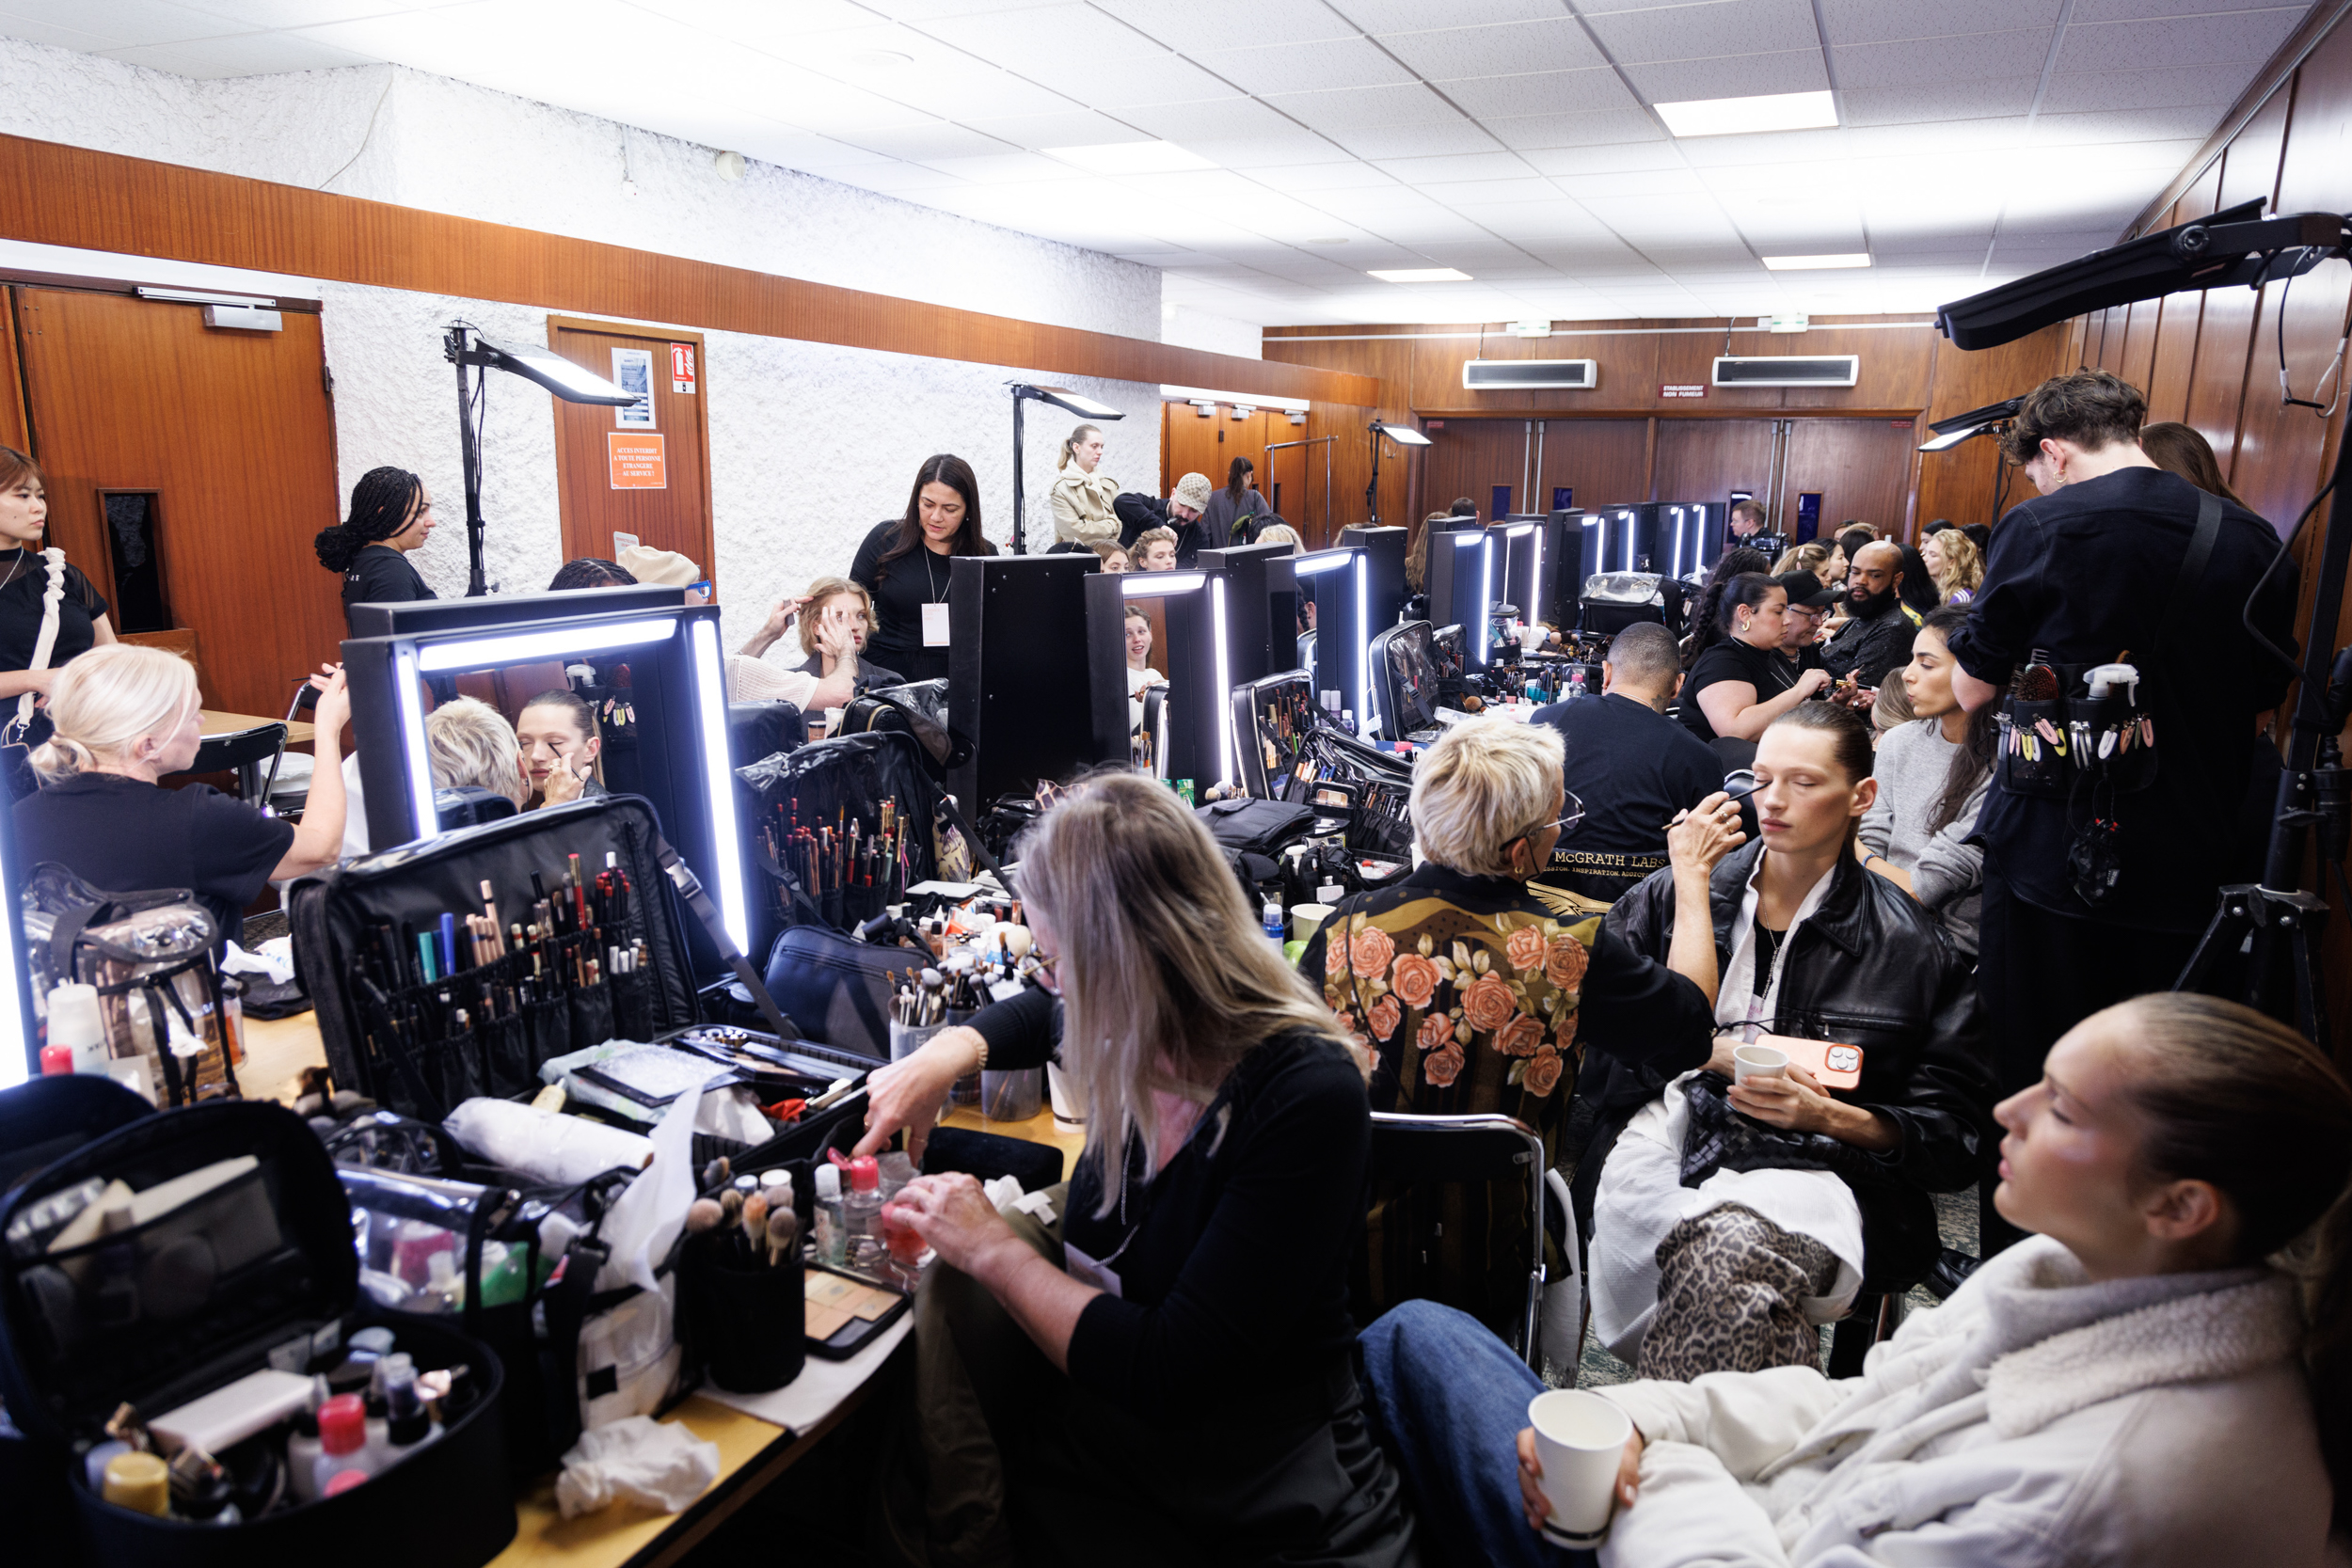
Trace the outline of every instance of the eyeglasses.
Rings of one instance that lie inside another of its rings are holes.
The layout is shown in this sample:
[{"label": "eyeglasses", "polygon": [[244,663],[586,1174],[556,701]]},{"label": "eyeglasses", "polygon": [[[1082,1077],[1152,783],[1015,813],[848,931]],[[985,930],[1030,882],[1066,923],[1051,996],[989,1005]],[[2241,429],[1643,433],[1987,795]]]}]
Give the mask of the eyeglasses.
[{"label": "eyeglasses", "polygon": [[1572,792],[1564,790],[1563,811],[1558,817],[1536,824],[1513,836],[1507,843],[1529,839],[1548,830],[1556,828],[1564,837],[1573,832],[1581,823],[1584,815],[1584,807],[1580,798]]}]

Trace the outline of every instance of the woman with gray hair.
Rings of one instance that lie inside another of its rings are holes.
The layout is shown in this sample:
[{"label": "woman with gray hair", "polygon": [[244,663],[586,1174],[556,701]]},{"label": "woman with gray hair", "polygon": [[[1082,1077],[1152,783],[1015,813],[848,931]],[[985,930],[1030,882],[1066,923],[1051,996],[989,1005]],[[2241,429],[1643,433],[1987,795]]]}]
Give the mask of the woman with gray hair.
[{"label": "woman with gray hair", "polygon": [[[1017,880],[1042,967],[1039,985],[871,1074],[865,1154],[903,1128],[915,1155],[957,1080],[977,1069],[1035,1068],[1055,1052],[1087,1110],[1088,1143],[1067,1189],[1053,1196],[1060,1234],[1018,1231],[966,1174],[915,1177],[884,1213],[914,1227],[940,1257],[918,1309],[927,1379],[941,1355],[961,1358],[946,1400],[919,1396],[930,1496],[955,1498],[960,1531],[975,1499],[963,1483],[975,1447],[1002,1456],[985,1470],[1015,1561],[1295,1561],[1393,1568],[1418,1562],[1396,1479],[1370,1432],[1353,1372],[1347,1275],[1368,1180],[1371,1138],[1360,1064],[1311,990],[1282,963],[1206,829],[1165,785],[1133,774],[1107,774],[1068,792],[1022,840]],[[891,1527],[924,1514],[892,1508]]]},{"label": "woman with gray hair", "polygon": [[[1423,863],[1393,884],[1349,897],[1337,906],[1302,955],[1300,970],[1375,1061],[1370,1088],[1374,1109],[1416,1114],[1507,1113],[1537,1130],[1553,1154],[1584,1048],[1617,1056],[1629,1071],[1671,1075],[1704,1063],[1711,1047],[1713,930],[1694,903],[1676,926],[1672,969],[1633,951],[1590,916],[1565,921],[1527,888],[1582,812],[1563,786],[1564,741],[1553,728],[1490,717],[1456,725],[1418,759],[1409,810]],[[1440,1214],[1443,1192],[1427,1186],[1376,1192],[1369,1225],[1372,1305],[1377,1310],[1412,1296],[1439,1296],[1506,1330],[1525,1300],[1528,1212],[1517,1198]],[[1675,880],[1701,898],[1713,864],[1741,841],[1737,806],[1718,791],[1666,832]]]}]

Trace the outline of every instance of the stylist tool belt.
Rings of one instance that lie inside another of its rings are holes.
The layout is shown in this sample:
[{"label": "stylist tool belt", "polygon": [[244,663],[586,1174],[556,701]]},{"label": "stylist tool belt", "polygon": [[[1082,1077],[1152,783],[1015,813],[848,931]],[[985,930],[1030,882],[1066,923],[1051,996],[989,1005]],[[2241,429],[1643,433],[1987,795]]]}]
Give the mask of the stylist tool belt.
[{"label": "stylist tool belt", "polygon": [[676,858],[660,837],[652,807],[640,797],[612,795],[543,809],[361,858],[294,885],[290,905],[295,963],[316,1004],[320,1032],[335,1083],[403,1114],[437,1123],[467,1099],[512,1097],[541,1088],[540,1064],[616,1039],[652,1042],[697,1022],[690,965],[665,868]]},{"label": "stylist tool belt", "polygon": [[1996,763],[2003,789],[2018,796],[2066,802],[2069,812],[2068,871],[2073,889],[2092,909],[2110,908],[2121,895],[2120,801],[2146,790],[2156,779],[2159,760],[2152,715],[2141,695],[2142,682],[2168,679],[2162,655],[2164,630],[2186,615],[2194,584],[2205,569],[2219,531],[2223,505],[2216,496],[2201,495],[2195,530],[2143,662],[2127,662],[2128,650],[2110,662],[2056,665],[2039,649],[2016,673],[1999,714]]},{"label": "stylist tool belt", "polygon": [[[516,1514],[503,1457],[501,1360],[485,1343],[445,1322],[379,1316],[362,1296],[351,1211],[327,1153],[304,1120],[276,1103],[224,1101],[143,1117],[100,1134],[29,1175],[0,1202],[0,1395],[69,1522],[66,1552],[27,1550],[10,1524],[9,1562],[134,1568],[234,1568],[280,1563],[468,1568],[492,1559],[514,1538]],[[333,1394],[367,1390],[383,1355],[407,1358],[426,1430],[394,1443],[382,1421],[369,1420],[373,1472],[326,1497],[317,1493],[317,1442],[295,1435],[315,1373]],[[120,1501],[102,1495],[111,1459]],[[148,1451],[122,1458],[114,1438]]]}]

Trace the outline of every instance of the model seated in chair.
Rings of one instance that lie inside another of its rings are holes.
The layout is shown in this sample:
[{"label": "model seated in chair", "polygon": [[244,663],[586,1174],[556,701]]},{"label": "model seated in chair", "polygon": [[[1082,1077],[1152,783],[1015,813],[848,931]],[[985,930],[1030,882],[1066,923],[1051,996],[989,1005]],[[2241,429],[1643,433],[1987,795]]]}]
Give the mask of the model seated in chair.
[{"label": "model seated in chair", "polygon": [[[1941,1307],[1913,1315],[1853,1380],[1792,1367],[1596,1389],[1632,1418],[1601,1568],[1861,1568],[1867,1564],[1999,1564],[2003,1568],[2316,1568],[2328,1555],[2331,1481],[2322,1455],[2352,1452],[2346,1179],[2352,1176],[2352,1089],[2320,1052],[2282,1024],[2232,1003],[2188,994],[2151,994],[2092,1015],[2052,1047],[2042,1083],[2001,1102],[1999,1212],[2038,1235],[1986,1262]],[[1508,1350],[1459,1312],[1412,1302],[1363,1336],[1365,1385],[1411,1490],[1421,1529],[1460,1560],[1531,1565],[1561,1560],[1531,1528],[1549,1512],[1526,1410],[1542,1385]],[[2273,1256],[2307,1266],[2304,1296]]]},{"label": "model seated in chair", "polygon": [[[1590,1244],[1589,1291],[1595,1337],[1651,1378],[1816,1363],[1819,1325],[1844,1313],[1861,1291],[1899,1290],[1926,1275],[1941,1250],[1931,1194],[1973,1186],[1990,1136],[1991,1086],[1979,1059],[1977,1000],[1967,968],[1929,911],[1853,859],[1850,844],[1876,792],[1867,721],[1849,709],[1818,702],[1795,708],[1765,729],[1756,760],[1760,842],[1728,855],[1711,875],[1710,917],[1720,972],[1715,1053],[1703,1069],[1676,1076],[1607,1058],[1587,1079],[1597,1112],[1596,1136],[1576,1153],[1578,1207]],[[1634,951],[1668,960],[1685,895],[1670,873],[1658,873],[1628,894],[1606,917],[1606,929]],[[1827,1069],[1859,1067],[1858,1085],[1832,1091],[1793,1060],[1784,1075],[1733,1083],[1735,1046],[1786,1037],[1828,1043]]]},{"label": "model seated in chair", "polygon": [[[1703,901],[1708,870],[1740,838],[1737,810],[1718,792],[1669,835],[1672,877],[1690,890],[1689,917],[1648,957],[1602,931],[1597,916],[1564,918],[1528,888],[1580,808],[1566,805],[1560,733],[1549,727],[1485,718],[1454,725],[1417,761],[1410,812],[1424,863],[1392,884],[1343,899],[1304,950],[1299,970],[1374,1059],[1370,1089],[1374,1110],[1428,1115],[1500,1113],[1517,1117],[1544,1137],[1549,1168],[1586,1049],[1621,1056],[1626,1069],[1670,1077],[1705,1060],[1709,1050],[1713,942]],[[1357,1282],[1368,1314],[1412,1296],[1438,1295],[1502,1328],[1521,1312],[1529,1284],[1531,1204],[1424,1183],[1391,1191],[1375,1186],[1368,1230],[1369,1279]],[[1683,960],[1683,974],[1661,962],[1670,945]]]}]

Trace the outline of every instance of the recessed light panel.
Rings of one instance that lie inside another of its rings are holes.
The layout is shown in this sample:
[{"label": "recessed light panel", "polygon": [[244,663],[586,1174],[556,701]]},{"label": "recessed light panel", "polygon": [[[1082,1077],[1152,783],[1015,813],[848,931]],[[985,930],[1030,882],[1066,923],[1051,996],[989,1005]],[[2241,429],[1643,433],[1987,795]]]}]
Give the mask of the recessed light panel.
[{"label": "recessed light panel", "polygon": [[1471,276],[1456,269],[1440,267],[1417,269],[1377,269],[1370,271],[1369,276],[1393,283],[1422,283],[1471,281]]},{"label": "recessed light panel", "polygon": [[1831,254],[1789,256],[1767,256],[1762,258],[1763,263],[1769,270],[1810,270],[1868,267],[1873,263],[1868,253]]},{"label": "recessed light panel", "polygon": [[1667,103],[1652,105],[1675,136],[1689,137],[1835,127],[1838,121],[1831,91],[1821,91]]}]

